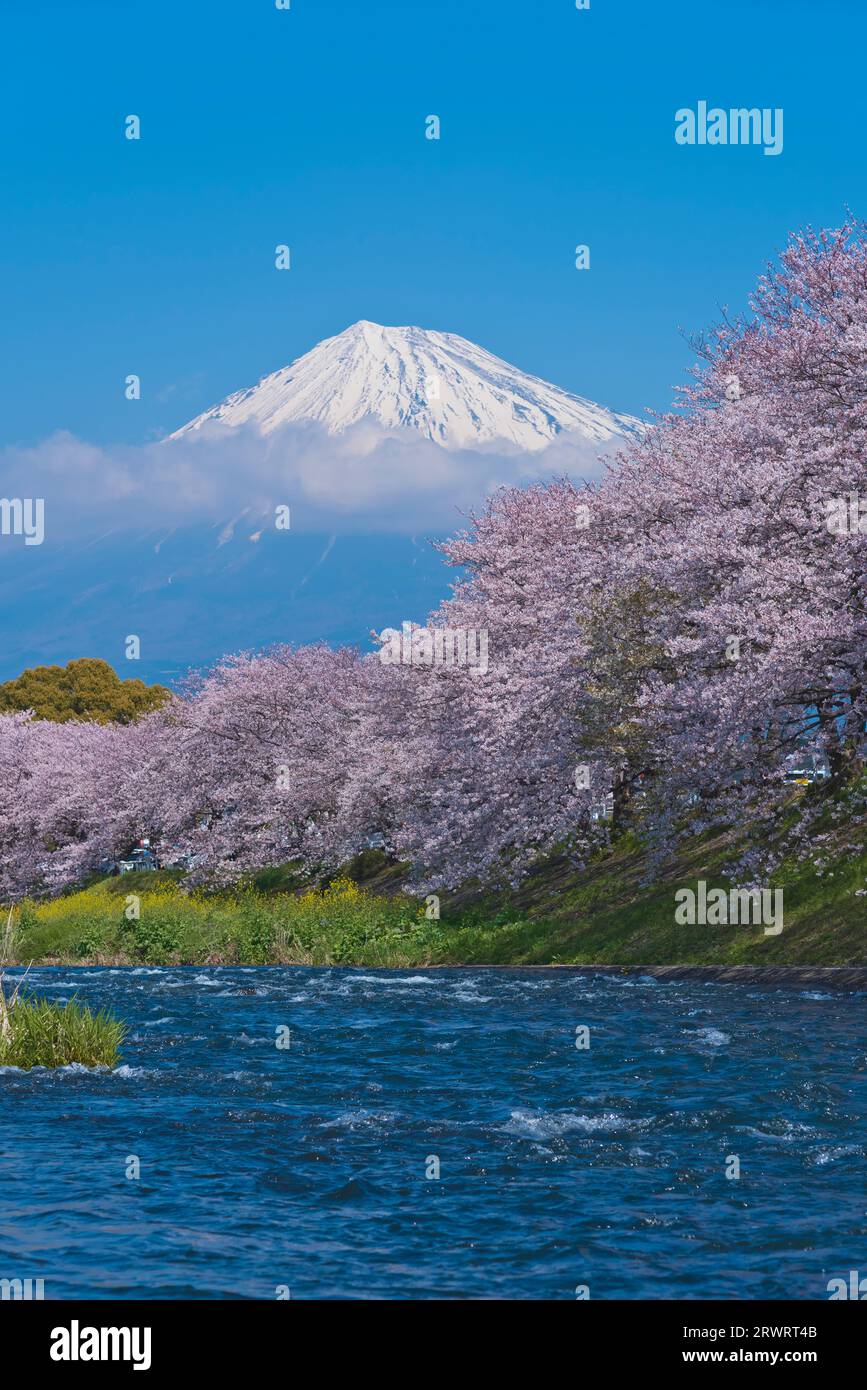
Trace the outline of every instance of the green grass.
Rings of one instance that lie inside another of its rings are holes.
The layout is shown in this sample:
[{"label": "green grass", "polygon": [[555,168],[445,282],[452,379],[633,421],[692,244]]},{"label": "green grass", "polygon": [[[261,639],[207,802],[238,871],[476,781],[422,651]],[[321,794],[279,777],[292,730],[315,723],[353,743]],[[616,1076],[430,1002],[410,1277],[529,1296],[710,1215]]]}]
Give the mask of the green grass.
[{"label": "green grass", "polygon": [[41,999],[19,997],[4,1010],[0,1003],[0,1025],[0,1065],[29,1069],[35,1067],[55,1068],[74,1063],[90,1067],[103,1066],[111,1068],[116,1065],[125,1032],[124,1025],[102,1012],[95,1014],[74,999],[63,1005]]},{"label": "green grass", "polygon": [[252,886],[224,894],[186,893],[173,881],[154,882],[156,875],[148,875],[150,890],[120,895],[113,880],[49,902],[21,904],[11,937],[10,959],[22,962],[82,963],[215,964],[305,963],[310,964],[391,963],[391,953],[418,928],[424,909],[405,894],[368,893],[348,877],[302,893],[266,892]]},{"label": "green grass", "polygon": [[[551,856],[514,892],[487,893],[473,885],[441,899],[441,920],[427,921],[423,902],[405,892],[406,866],[388,862],[381,853],[369,850],[334,880],[300,892],[297,865],[264,870],[249,885],[228,893],[185,892],[173,875],[129,874],[47,902],[22,904],[14,921],[11,958],[21,962],[196,964],[306,964],[410,967],[441,964],[600,964],[619,965],[740,964],[867,965],[867,833],[856,820],[855,789],[831,799],[822,789],[807,793],[825,798],[814,852],[803,862],[785,861],[766,886],[784,889],[784,929],[780,936],[765,936],[762,926],[679,926],[674,922],[675,891],[704,878],[710,887],[730,887],[723,871],[748,842],[749,830],[705,834],[687,843],[667,865],[655,869],[650,884],[647,855],[635,830],[624,832],[584,870],[576,871],[565,857]],[[797,821],[805,798],[796,793],[785,812],[786,825]],[[139,915],[129,917],[131,895]]]}]

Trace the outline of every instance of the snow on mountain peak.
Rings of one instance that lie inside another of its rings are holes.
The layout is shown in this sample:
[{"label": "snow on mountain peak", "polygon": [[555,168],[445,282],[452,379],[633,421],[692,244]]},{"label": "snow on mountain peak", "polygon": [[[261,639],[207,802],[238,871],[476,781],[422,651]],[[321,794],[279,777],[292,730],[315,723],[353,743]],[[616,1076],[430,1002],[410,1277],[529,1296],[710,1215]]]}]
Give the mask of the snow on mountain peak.
[{"label": "snow on mountain peak", "polygon": [[525,451],[538,451],[564,434],[575,434],[593,443],[617,442],[641,428],[635,419],[611,411],[521,371],[461,336],[413,327],[387,327],[363,319],[262,380],[256,386],[233,394],[174,433],[173,440],[212,424],[253,427],[266,436],[289,422],[317,421],[334,435],[371,416],[387,429],[413,428],[423,437],[451,450],[505,442]]}]

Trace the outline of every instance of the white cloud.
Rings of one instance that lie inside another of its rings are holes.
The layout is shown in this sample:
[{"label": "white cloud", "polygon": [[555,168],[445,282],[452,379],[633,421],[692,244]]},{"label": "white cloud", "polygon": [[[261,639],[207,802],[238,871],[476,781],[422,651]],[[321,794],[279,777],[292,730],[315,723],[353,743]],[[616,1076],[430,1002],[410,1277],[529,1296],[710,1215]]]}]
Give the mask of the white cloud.
[{"label": "white cloud", "polygon": [[0,455],[3,493],[8,496],[45,498],[46,540],[83,536],[110,527],[168,526],[204,520],[231,527],[244,516],[254,523],[280,503],[291,507],[292,529],[316,532],[388,531],[411,535],[447,533],[493,489],[568,474],[577,480],[598,478],[604,469],[599,457],[616,449],[571,435],[533,454],[493,447],[474,451],[449,451],[413,435],[412,431],[391,431],[367,420],[338,435],[329,435],[318,424],[287,425],[266,437],[251,429],[211,426],[178,439],[132,447],[101,448],[62,432],[31,448],[7,447]]}]

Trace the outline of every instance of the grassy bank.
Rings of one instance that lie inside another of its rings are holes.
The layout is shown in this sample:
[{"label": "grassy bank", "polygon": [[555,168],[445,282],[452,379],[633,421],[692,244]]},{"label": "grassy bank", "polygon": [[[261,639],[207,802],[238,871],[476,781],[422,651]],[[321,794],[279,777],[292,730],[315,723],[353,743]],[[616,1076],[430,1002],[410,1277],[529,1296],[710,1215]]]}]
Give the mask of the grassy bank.
[{"label": "grassy bank", "polygon": [[815,831],[815,850],[806,861],[784,863],[767,886],[784,889],[784,929],[779,936],[766,936],[761,926],[682,926],[674,923],[675,890],[704,878],[710,887],[731,887],[721,869],[738,851],[738,835],[732,832],[694,839],[647,884],[648,860],[635,833],[622,834],[612,848],[579,873],[564,859],[551,858],[514,893],[487,895],[471,888],[441,899],[441,920],[427,921],[423,903],[402,891],[402,869],[371,852],[352,867],[352,874],[325,887],[289,892],[294,882],[288,870],[269,870],[251,886],[224,894],[186,893],[176,881],[156,875],[129,875],[47,903],[24,903],[15,915],[11,958],[23,962],[150,964],[252,964],[289,963],[412,967],[430,964],[535,964],[558,963],[642,965],[694,964],[811,965],[867,964],[867,839],[864,826],[851,821],[845,800],[830,804]]},{"label": "grassy bank", "polygon": [[349,878],[304,893],[270,892],[252,887],[225,894],[186,893],[175,881],[142,874],[106,881],[83,891],[42,904],[24,903],[18,913],[12,935],[11,958],[20,962],[155,964],[259,964],[278,963],[349,964],[357,962],[391,964],[403,941],[413,941],[423,921],[423,908],[406,896],[369,893]]}]

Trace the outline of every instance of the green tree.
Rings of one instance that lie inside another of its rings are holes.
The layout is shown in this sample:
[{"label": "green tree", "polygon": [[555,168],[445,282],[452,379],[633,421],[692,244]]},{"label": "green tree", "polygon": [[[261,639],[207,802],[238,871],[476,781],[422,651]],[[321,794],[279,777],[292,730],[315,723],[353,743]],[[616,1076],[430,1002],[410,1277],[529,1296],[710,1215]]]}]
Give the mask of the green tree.
[{"label": "green tree", "polygon": [[121,680],[109,664],[99,659],[85,658],[71,661],[64,667],[58,665],[29,668],[18,677],[0,685],[0,713],[32,709],[38,718],[59,722],[75,721],[131,723],[146,713],[161,706],[170,698],[171,692],[160,684],[149,686],[139,679]]}]

